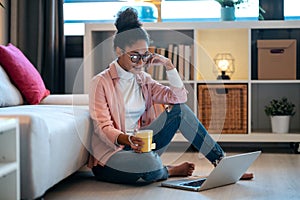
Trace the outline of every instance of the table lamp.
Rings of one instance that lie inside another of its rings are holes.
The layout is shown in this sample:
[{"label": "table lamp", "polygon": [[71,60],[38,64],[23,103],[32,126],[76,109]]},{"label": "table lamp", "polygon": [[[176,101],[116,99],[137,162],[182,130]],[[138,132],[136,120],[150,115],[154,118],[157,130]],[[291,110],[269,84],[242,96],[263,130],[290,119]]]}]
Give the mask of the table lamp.
[{"label": "table lamp", "polygon": [[214,72],[216,72],[218,74],[217,79],[220,80],[230,80],[230,76],[229,75],[233,74],[235,69],[234,68],[234,60],[233,56],[229,53],[219,53],[215,56],[214,61],[215,63],[214,68]]}]

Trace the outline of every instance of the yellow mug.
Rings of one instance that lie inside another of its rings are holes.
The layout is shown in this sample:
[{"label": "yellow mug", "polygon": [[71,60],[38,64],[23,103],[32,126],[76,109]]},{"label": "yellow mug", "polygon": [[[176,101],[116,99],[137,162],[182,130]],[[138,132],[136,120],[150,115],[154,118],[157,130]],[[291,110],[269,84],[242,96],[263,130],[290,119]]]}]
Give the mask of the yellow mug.
[{"label": "yellow mug", "polygon": [[149,152],[156,148],[156,144],[154,143],[152,143],[153,134],[153,130],[138,130],[137,132],[136,130],[135,136],[141,138],[144,143],[144,145],[142,149],[140,150],[143,152]]}]

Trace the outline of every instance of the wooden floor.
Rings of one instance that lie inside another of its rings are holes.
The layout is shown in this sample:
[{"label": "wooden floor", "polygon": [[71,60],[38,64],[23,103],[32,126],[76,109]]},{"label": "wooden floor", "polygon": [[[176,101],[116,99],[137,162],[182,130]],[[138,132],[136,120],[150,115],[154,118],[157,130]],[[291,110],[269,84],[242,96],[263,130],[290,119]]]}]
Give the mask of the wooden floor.
[{"label": "wooden floor", "polygon": [[[204,191],[200,192],[194,192],[160,187],[160,182],[145,186],[132,186],[113,184],[96,181],[91,173],[88,169],[84,168],[70,177],[53,187],[44,195],[43,199],[48,200],[97,200],[101,199],[108,200],[157,200],[176,199],[191,200],[207,200],[211,199],[216,200],[220,199],[225,200],[245,199],[258,200],[264,199],[268,200],[271,199],[273,200],[300,199],[300,154],[294,154],[290,152],[264,152],[264,149],[262,154],[253,164],[248,171],[254,173],[255,177],[252,181],[240,181],[235,184]],[[193,176],[203,176],[208,175],[213,168],[209,162],[200,154],[196,152],[187,152],[183,153],[179,151],[169,151],[162,155],[162,161],[166,164],[173,164],[180,163],[184,161],[190,161],[196,163],[196,169]],[[243,150],[239,152],[235,151],[229,152],[227,150],[227,155],[231,155],[247,151]]]}]

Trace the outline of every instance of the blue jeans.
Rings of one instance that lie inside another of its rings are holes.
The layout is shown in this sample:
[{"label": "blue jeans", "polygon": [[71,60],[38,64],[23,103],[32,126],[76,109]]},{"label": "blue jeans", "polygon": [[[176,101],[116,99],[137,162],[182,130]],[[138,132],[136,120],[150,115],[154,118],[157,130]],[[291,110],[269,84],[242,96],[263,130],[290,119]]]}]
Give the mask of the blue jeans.
[{"label": "blue jeans", "polygon": [[169,112],[165,111],[147,127],[143,127],[142,129],[152,129],[154,134],[153,137],[153,142],[156,143],[156,150],[148,153],[136,153],[128,148],[126,148],[112,156],[104,167],[100,166],[100,165],[93,167],[92,171],[98,180],[116,183],[135,184],[146,184],[157,181],[167,179],[169,175],[166,167],[162,163],[160,156],[165,150],[178,130],[182,133],[185,138],[196,148],[213,164],[214,164],[224,157],[224,152],[220,146],[211,138],[207,131],[189,107],[185,104],[175,104]]}]

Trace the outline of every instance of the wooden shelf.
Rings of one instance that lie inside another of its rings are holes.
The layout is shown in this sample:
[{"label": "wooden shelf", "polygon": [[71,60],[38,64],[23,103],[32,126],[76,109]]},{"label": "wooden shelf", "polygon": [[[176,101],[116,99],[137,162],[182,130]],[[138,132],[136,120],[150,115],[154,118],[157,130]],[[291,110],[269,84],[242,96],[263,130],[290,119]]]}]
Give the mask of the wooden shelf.
[{"label": "wooden shelf", "polygon": [[[293,133],[280,134],[274,133],[251,133],[249,134],[221,134],[223,135],[215,134],[211,134],[211,135],[214,139],[215,140],[219,142],[300,142],[300,132],[299,134]],[[180,134],[176,134],[173,141],[178,142],[187,141],[183,136],[183,135],[179,133]]]},{"label": "wooden shelf", "polygon": [[[247,95],[247,134],[232,134],[212,135],[217,141],[226,142],[287,142],[300,143],[300,126],[299,122],[300,118],[299,110],[300,106],[300,97],[299,93],[300,85],[300,80],[252,80],[252,75],[255,74],[252,59],[253,48],[256,48],[253,33],[260,30],[264,32],[274,29],[289,29],[298,30],[300,26],[299,21],[251,21],[247,22],[235,21],[227,22],[175,22],[145,23],[143,27],[149,31],[150,38],[154,41],[173,44],[178,45],[185,41],[190,45],[192,40],[194,46],[193,57],[193,79],[184,81],[188,91],[189,91],[187,104],[194,112],[198,117],[198,84],[246,84],[248,88]],[[108,66],[106,62],[110,62],[115,58],[113,53],[106,53],[112,51],[112,37],[115,31],[114,23],[108,24],[85,24],[84,51],[84,82],[85,94],[89,89],[90,79],[95,75]],[[277,134],[258,130],[270,130],[270,123],[269,119],[264,112],[264,107],[272,97],[286,96],[296,103],[296,114],[291,121],[291,130],[298,133]],[[228,52],[232,54],[235,59],[235,71],[230,80],[221,81],[216,79],[212,66],[215,55],[221,52]],[[181,134],[177,134],[173,141],[186,141]],[[176,34],[174,32],[178,33],[183,37],[178,39]],[[99,48],[99,44],[108,46],[101,46],[105,51]],[[163,80],[161,84],[168,84],[168,82]],[[176,40],[174,40],[173,35],[176,36]]]}]

